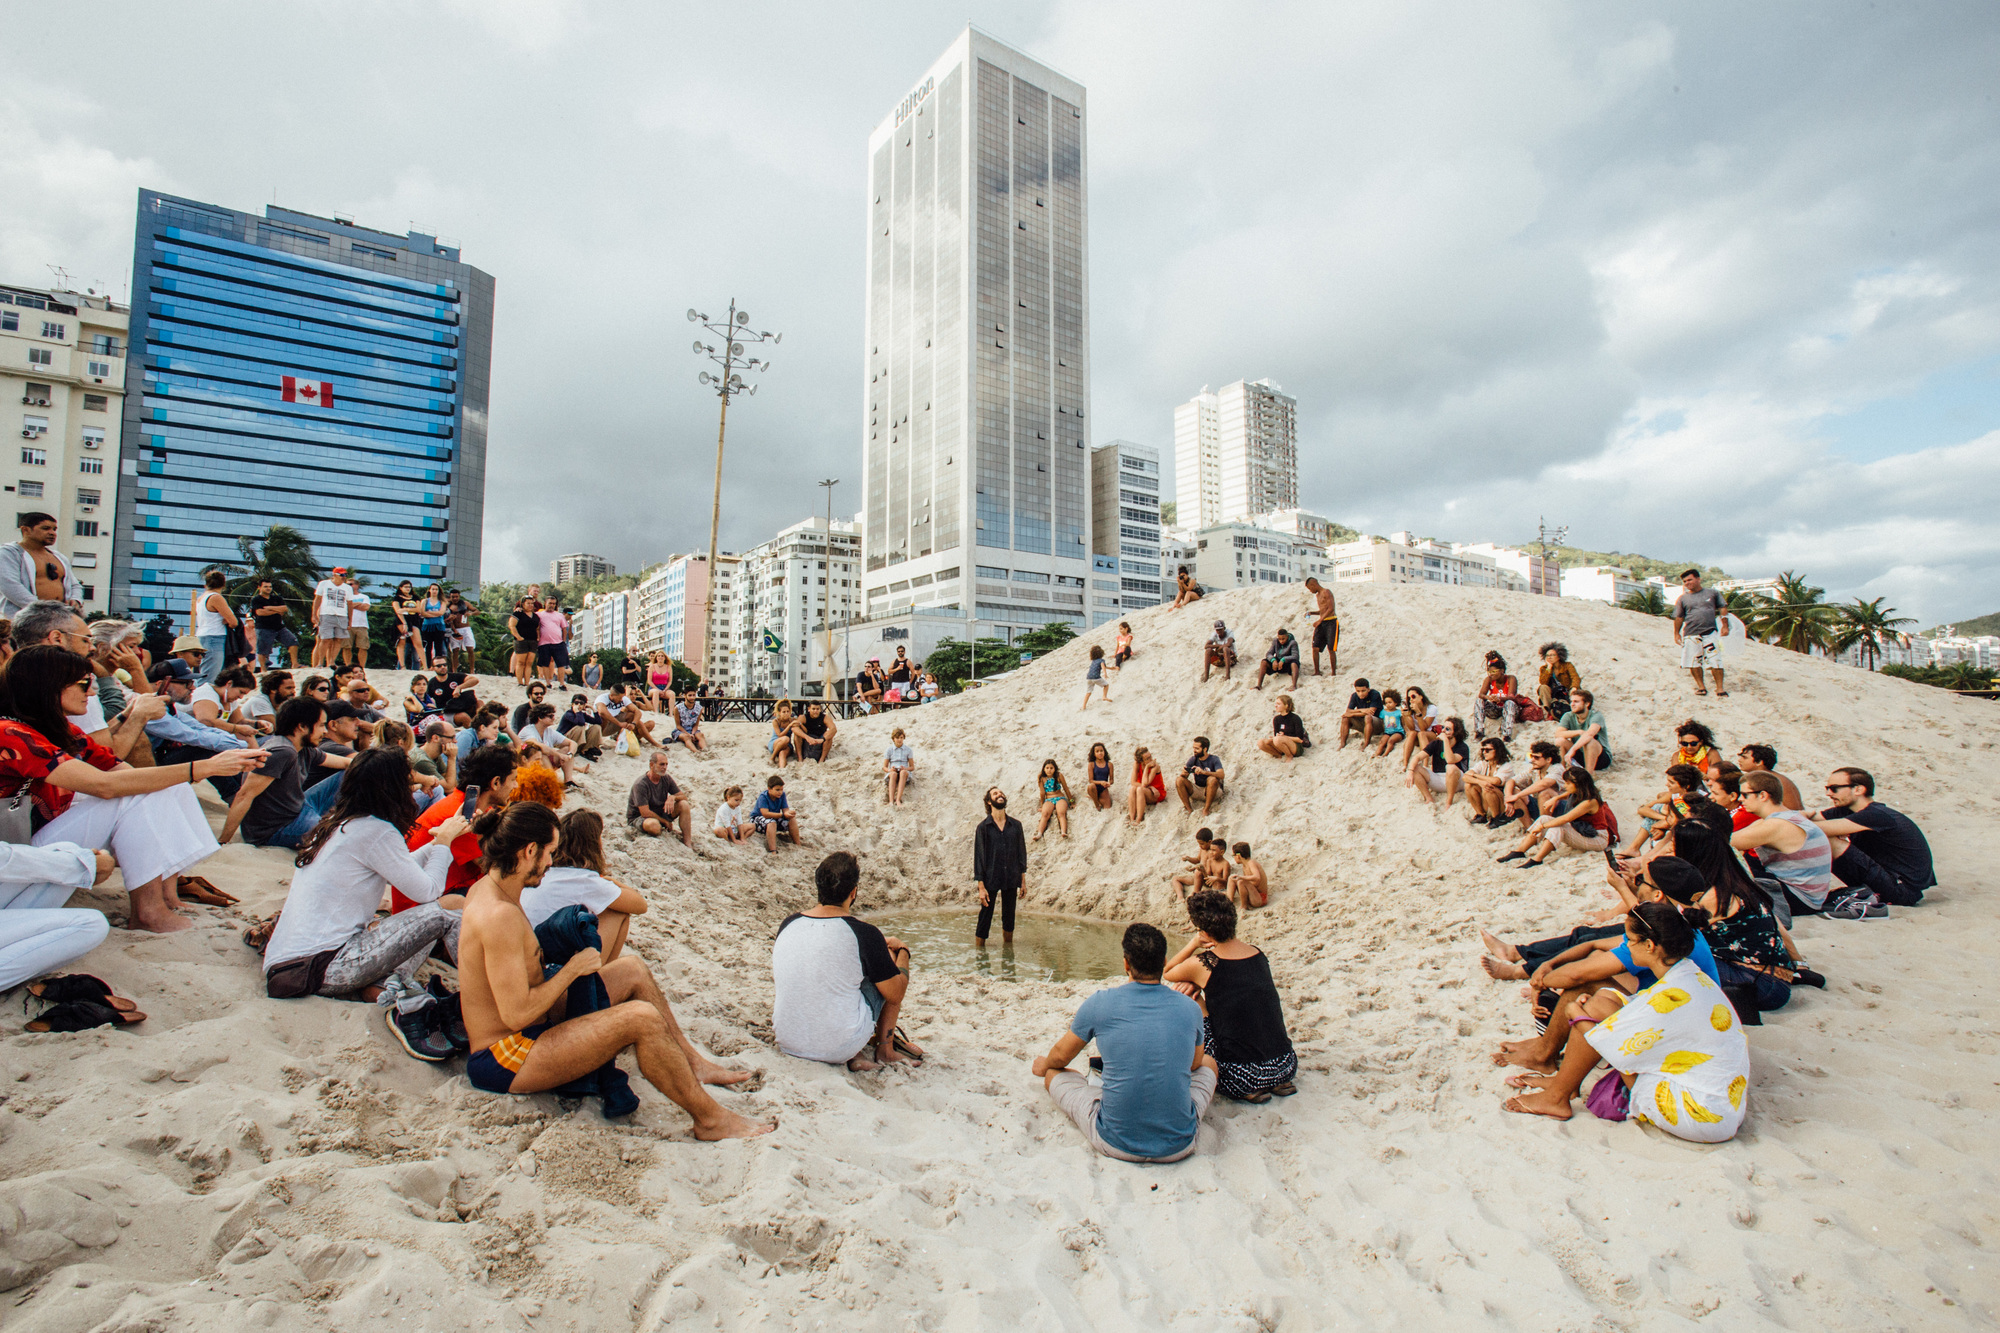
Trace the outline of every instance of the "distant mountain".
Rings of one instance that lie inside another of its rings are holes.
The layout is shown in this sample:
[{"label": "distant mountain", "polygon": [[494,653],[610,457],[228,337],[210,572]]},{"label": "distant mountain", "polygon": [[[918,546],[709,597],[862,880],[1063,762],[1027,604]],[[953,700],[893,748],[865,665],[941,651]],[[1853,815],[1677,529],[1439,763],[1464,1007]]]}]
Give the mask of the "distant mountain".
[{"label": "distant mountain", "polygon": [[[1704,565],[1692,560],[1663,561],[1645,555],[1615,552],[1600,552],[1564,547],[1557,551],[1558,564],[1564,568],[1598,565],[1611,565],[1626,568],[1640,578],[1659,576],[1673,583],[1684,569],[1701,568],[1704,581],[1724,580],[1733,577],[1717,567]],[[1521,549],[1531,549],[1531,543],[1524,543]]]},{"label": "distant mountain", "polygon": [[[1951,622],[1957,634],[1966,637],[1976,637],[1990,635],[2000,635],[2000,611],[1971,619]],[[1940,625],[1921,632],[1927,636],[1933,636],[1943,632],[1944,626]]]}]

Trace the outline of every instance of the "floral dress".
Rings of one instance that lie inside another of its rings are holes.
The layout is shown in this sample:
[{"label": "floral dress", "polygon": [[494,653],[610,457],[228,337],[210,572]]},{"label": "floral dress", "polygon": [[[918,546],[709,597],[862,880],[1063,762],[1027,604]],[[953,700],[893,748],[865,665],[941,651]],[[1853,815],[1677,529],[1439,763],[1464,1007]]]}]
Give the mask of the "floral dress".
[{"label": "floral dress", "polygon": [[1585,1039],[1616,1071],[1636,1075],[1630,1090],[1630,1117],[1692,1142],[1722,1142],[1734,1137],[1746,1113],[1749,1066],[1747,1043],[1735,1011],[1721,990],[1692,959],[1682,959],[1653,985],[1636,993],[1613,1016],[1587,1029]]}]

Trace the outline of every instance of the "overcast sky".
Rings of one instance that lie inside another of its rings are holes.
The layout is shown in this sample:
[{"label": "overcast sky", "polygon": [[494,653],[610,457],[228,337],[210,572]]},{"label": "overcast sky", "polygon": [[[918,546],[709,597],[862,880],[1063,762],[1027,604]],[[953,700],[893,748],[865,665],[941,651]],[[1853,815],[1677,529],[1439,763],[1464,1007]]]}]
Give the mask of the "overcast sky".
[{"label": "overcast sky", "polygon": [[50,264],[122,296],[129,281],[135,191],[142,185],[251,210],[269,203],[451,237],[498,282],[485,556],[487,578],[540,577],[555,553],[592,549],[628,568],[706,544],[716,404],[696,383],[686,307],[717,311],[734,295],[783,340],[764,388],[733,415],[722,546],[740,550],[822,505],[821,477],[842,477],[835,512],[859,509],[865,139],[969,17],[1088,87],[1093,434],[1171,448],[1172,407],[1204,386],[1269,375],[1299,400],[1303,503],[1366,531],[1519,542],[1544,514],[1578,545],[1712,561],[1742,575],[1796,568],[1841,597],[1882,595],[1926,624],[2000,609],[2000,23],[1991,4],[1256,4],[1073,4],[658,6],[526,0],[232,5],[13,5],[0,163],[0,280],[45,284]]}]

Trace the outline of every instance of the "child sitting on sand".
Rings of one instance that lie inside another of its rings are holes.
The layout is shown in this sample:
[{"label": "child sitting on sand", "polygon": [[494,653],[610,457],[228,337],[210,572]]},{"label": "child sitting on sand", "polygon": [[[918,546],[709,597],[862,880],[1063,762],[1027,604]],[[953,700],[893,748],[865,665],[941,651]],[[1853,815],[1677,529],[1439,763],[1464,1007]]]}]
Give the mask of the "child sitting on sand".
[{"label": "child sitting on sand", "polygon": [[1640,827],[1622,850],[1622,855],[1635,856],[1647,839],[1657,840],[1679,822],[1690,817],[1696,804],[1707,801],[1701,771],[1691,765],[1676,763],[1669,766],[1665,773],[1666,788],[1650,801],[1638,807],[1637,812]]},{"label": "child sitting on sand", "polygon": [[1086,796],[1098,810],[1110,809],[1112,803],[1111,787],[1113,768],[1107,746],[1101,742],[1092,743],[1084,769],[1086,776]]},{"label": "child sitting on sand", "polygon": [[892,745],[885,751],[882,769],[886,779],[888,804],[902,806],[909,777],[914,770],[914,751],[906,742],[904,728],[898,727],[891,732]]},{"label": "child sitting on sand", "polygon": [[747,813],[743,808],[743,788],[733,784],[725,790],[723,802],[717,808],[713,823],[713,833],[727,842],[738,843],[748,840],[750,833]]},{"label": "child sitting on sand", "polygon": [[1111,668],[1114,672],[1120,670],[1124,662],[1130,660],[1133,655],[1133,635],[1128,622],[1120,621],[1115,641],[1115,648]]},{"label": "child sitting on sand", "polygon": [[1227,895],[1232,903],[1246,910],[1265,907],[1269,900],[1268,876],[1260,864],[1253,859],[1250,843],[1238,841],[1231,850],[1236,862],[1233,873],[1228,876]]},{"label": "child sitting on sand", "polygon": [[1038,841],[1045,833],[1052,817],[1056,820],[1061,836],[1067,840],[1069,836],[1067,817],[1069,807],[1073,802],[1073,796],[1056,760],[1052,758],[1045,760],[1039,775],[1040,822],[1033,840]]},{"label": "child sitting on sand", "polygon": [[1196,832],[1197,852],[1195,856],[1182,856],[1191,869],[1173,877],[1172,881],[1183,899],[1187,899],[1191,892],[1209,888],[1220,890],[1226,887],[1229,876],[1225,843],[1204,827]]},{"label": "child sitting on sand", "polygon": [[1372,753],[1378,758],[1387,754],[1391,747],[1403,743],[1405,736],[1403,721],[1403,699],[1400,691],[1390,687],[1382,692],[1383,705],[1380,714],[1382,733],[1373,743]]}]

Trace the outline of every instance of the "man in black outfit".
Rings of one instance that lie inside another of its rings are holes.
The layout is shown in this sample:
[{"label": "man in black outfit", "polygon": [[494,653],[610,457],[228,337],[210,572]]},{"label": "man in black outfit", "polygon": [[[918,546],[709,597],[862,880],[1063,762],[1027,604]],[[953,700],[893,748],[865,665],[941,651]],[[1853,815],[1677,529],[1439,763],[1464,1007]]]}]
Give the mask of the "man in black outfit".
[{"label": "man in black outfit", "polygon": [[1814,815],[1814,821],[1833,841],[1833,872],[1846,886],[1867,888],[1886,903],[1904,907],[1918,905],[1925,890],[1937,884],[1930,846],[1918,826],[1902,813],[1874,800],[1875,781],[1868,771],[1849,767],[1834,770],[1824,789],[1835,804]]},{"label": "man in black outfit", "polygon": [[299,668],[298,638],[286,625],[287,604],[284,599],[274,596],[272,580],[264,579],[259,582],[251,601],[251,616],[255,632],[255,651],[261,665],[267,661],[270,668],[280,667],[276,651],[282,646],[290,651],[290,668]]},{"label": "man in black outfit", "polygon": [[1007,797],[995,786],[985,794],[985,809],[990,818],[981,820],[975,832],[974,875],[981,910],[975,932],[976,946],[985,948],[991,927],[996,897],[1002,908],[1003,944],[1011,944],[1014,931],[1017,895],[1025,887],[1026,843],[1021,822],[1010,820],[1006,813]]},{"label": "man in black outfit", "polygon": [[1340,720],[1337,749],[1344,749],[1351,729],[1357,729],[1361,732],[1364,749],[1381,725],[1380,711],[1383,706],[1383,699],[1379,691],[1372,690],[1367,678],[1357,678],[1354,683],[1354,689]]}]

